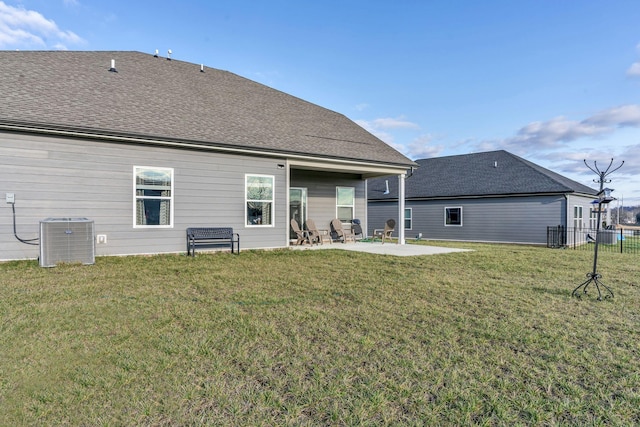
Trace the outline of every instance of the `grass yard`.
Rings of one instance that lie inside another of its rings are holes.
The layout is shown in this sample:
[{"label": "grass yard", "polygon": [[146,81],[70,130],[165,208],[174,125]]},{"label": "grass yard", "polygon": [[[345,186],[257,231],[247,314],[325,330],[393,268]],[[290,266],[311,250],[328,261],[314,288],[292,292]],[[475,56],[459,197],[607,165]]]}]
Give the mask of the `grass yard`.
[{"label": "grass yard", "polygon": [[521,246],[450,243],[476,251],[419,257],[393,257],[341,251],[246,251],[237,256],[225,254],[98,258],[95,266],[62,265],[52,269],[40,268],[35,261],[0,263],[0,424],[5,425],[298,425],[640,425],[640,260],[637,255],[602,253],[598,259],[602,281],[614,291],[615,298],[597,302],[593,290],[583,299],[571,298],[571,291],[585,279],[592,266],[592,253]]}]

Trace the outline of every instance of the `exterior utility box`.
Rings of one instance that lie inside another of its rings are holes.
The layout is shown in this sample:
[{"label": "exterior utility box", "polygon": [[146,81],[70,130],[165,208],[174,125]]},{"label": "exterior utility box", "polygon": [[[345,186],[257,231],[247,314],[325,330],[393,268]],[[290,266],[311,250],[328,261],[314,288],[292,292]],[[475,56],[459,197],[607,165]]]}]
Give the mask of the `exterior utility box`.
[{"label": "exterior utility box", "polygon": [[48,218],[40,222],[40,247],[39,262],[41,267],[52,267],[59,263],[72,263],[95,264],[94,221],[86,218]]}]

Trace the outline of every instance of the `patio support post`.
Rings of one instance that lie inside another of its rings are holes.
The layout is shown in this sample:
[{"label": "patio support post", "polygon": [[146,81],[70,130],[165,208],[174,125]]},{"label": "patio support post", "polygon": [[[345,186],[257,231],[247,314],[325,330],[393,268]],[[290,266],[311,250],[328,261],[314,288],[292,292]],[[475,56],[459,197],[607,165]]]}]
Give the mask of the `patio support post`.
[{"label": "patio support post", "polygon": [[405,174],[400,174],[398,177],[399,181],[398,190],[398,244],[404,245],[405,243],[404,213],[405,207]]}]

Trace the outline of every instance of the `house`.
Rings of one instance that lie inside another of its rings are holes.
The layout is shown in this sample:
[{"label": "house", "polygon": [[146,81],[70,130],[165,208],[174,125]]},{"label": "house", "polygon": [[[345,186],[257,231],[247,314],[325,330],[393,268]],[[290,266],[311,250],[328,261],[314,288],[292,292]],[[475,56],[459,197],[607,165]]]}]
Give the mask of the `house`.
[{"label": "house", "polygon": [[[404,230],[407,237],[444,240],[545,244],[547,240],[547,226],[559,225],[581,229],[595,228],[596,215],[593,201],[597,191],[501,149],[496,151],[417,160],[419,166],[405,181],[405,198],[404,217],[398,224],[404,223]],[[398,179],[376,178],[368,182],[368,232],[381,227],[388,218],[398,218]]]},{"label": "house", "polygon": [[[185,229],[192,226],[229,226],[241,235],[242,249],[287,247],[290,237],[290,217],[303,223],[308,216],[324,229],[335,216],[347,223],[353,218],[366,218],[366,179],[386,175],[403,176],[415,163],[360,127],[345,116],[229,72],[141,52],[22,51],[0,51],[0,197],[0,260],[37,258],[40,221],[49,218],[87,218],[95,223],[95,255],[117,255],[185,252]],[[25,244],[17,239],[34,240],[36,245]]]}]

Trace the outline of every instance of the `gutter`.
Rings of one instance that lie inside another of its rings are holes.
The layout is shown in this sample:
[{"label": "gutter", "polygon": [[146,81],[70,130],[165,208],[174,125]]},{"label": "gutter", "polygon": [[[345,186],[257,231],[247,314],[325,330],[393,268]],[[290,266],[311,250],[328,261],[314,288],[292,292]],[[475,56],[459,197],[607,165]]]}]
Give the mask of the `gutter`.
[{"label": "gutter", "polygon": [[[522,193],[500,194],[478,195],[467,195],[445,196],[421,197],[407,197],[406,200],[411,201],[425,201],[444,200],[475,199],[498,198],[520,197],[543,196],[556,196],[561,195],[566,198],[569,193],[561,192],[546,192],[544,193]],[[380,202],[389,201],[397,201],[397,196],[393,197],[376,199],[369,198],[370,201]]]}]

